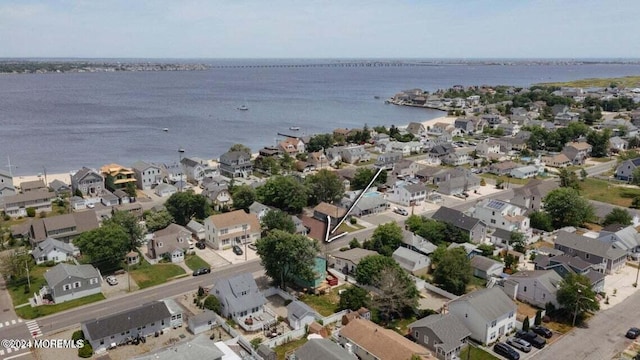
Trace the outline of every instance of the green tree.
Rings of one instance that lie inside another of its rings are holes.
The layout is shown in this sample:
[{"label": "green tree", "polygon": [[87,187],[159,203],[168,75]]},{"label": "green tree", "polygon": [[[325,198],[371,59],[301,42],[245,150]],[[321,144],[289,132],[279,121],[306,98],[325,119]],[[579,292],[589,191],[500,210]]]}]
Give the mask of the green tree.
[{"label": "green tree", "polygon": [[356,248],[360,248],[362,247],[358,239],[354,238],[349,242],[349,246],[351,249]]},{"label": "green tree", "polygon": [[205,196],[188,191],[173,193],[167,200],[165,204],[166,209],[174,219],[177,224],[184,226],[193,218],[203,220],[211,214],[211,208]]},{"label": "green tree", "polygon": [[112,224],[121,227],[127,235],[129,240],[128,251],[134,251],[139,247],[144,237],[144,230],[135,215],[132,213],[124,211],[115,211],[109,219],[103,221],[103,226]]},{"label": "green tree", "polygon": [[380,273],[375,277],[374,285],[379,291],[373,299],[373,302],[384,322],[396,318],[409,316],[413,314],[413,310],[418,304],[419,293],[414,282],[410,279],[405,271],[396,263],[395,266],[387,266],[381,269]]},{"label": "green tree", "polygon": [[466,285],[471,281],[472,272],[470,262],[465,251],[461,248],[453,248],[446,251],[433,273],[433,280],[445,290],[457,295],[461,295],[465,293],[466,289]]},{"label": "green tree", "polygon": [[252,186],[246,185],[241,185],[234,188],[232,195],[232,199],[234,208],[247,210],[252,203],[256,200],[256,192]]},{"label": "green tree", "polygon": [[591,131],[587,136],[587,141],[592,147],[591,156],[597,158],[604,157],[608,156],[609,144],[609,140],[611,136],[611,129],[606,129],[601,132]]},{"label": "green tree", "polygon": [[137,189],[135,183],[131,182],[128,182],[126,186],[125,191],[129,197],[134,198],[138,197],[137,196]]},{"label": "green tree", "polygon": [[370,303],[370,297],[368,292],[364,289],[357,286],[352,286],[343,291],[340,295],[340,298],[338,306],[338,311],[345,310],[351,310],[355,311],[363,307],[369,307]]},{"label": "green tree", "polygon": [[431,254],[432,266],[437,266],[444,257],[444,256],[447,252],[448,248],[448,244],[444,243],[438,246],[435,251]]},{"label": "green tree", "polygon": [[560,182],[560,187],[565,187],[572,188],[578,190],[580,189],[578,177],[574,171],[570,171],[565,168],[564,168],[559,171]]},{"label": "green tree", "polygon": [[78,188],[76,188],[74,192],[74,196],[77,196],[82,198],[83,196],[82,191]]},{"label": "green tree", "polygon": [[631,203],[630,208],[639,209],[640,207],[640,196],[637,196],[632,199],[632,205]]},{"label": "green tree", "polygon": [[123,261],[125,254],[129,251],[130,243],[129,236],[123,228],[117,225],[112,223],[103,226],[99,228],[82,233],[81,235],[74,239],[74,243],[79,249],[87,261],[102,270],[110,270],[116,268]]},{"label": "green tree", "polygon": [[[360,190],[364,189],[373,178],[377,171],[375,168],[360,167],[355,172],[353,180],[351,181],[350,188],[353,190]],[[374,185],[378,184],[382,184],[386,182],[386,178],[387,176],[386,171],[383,170],[376,180],[375,179]]]},{"label": "green tree", "polygon": [[580,179],[581,181],[585,181],[588,176],[588,175],[587,171],[583,168],[581,168],[580,173]]},{"label": "green tree", "polygon": [[292,176],[276,176],[268,179],[266,183],[256,189],[256,193],[258,201],[266,205],[273,206],[289,213],[300,213],[307,204],[307,189],[298,179]]},{"label": "green tree", "polygon": [[523,323],[522,330],[526,332],[527,331],[529,331],[530,327],[530,321],[528,315],[523,321]]},{"label": "green tree", "polygon": [[554,228],[558,229],[566,226],[580,226],[586,222],[591,221],[594,217],[594,210],[587,200],[581,197],[575,189],[571,188],[559,188],[551,191],[544,199],[545,211],[550,217],[553,224]]},{"label": "green tree", "polygon": [[354,277],[359,284],[368,285],[375,285],[376,277],[379,275],[383,268],[388,267],[398,266],[397,262],[392,258],[376,254],[367,256],[360,260],[355,272]]},{"label": "green tree", "polygon": [[165,228],[171,224],[174,220],[170,213],[165,209],[158,211],[151,211],[145,214],[145,219],[146,227],[149,232],[154,232]]},{"label": "green tree", "polygon": [[510,241],[509,245],[516,251],[524,254],[526,251],[526,240],[524,234],[520,232],[516,231],[512,231],[510,235]]},{"label": "green tree", "polygon": [[116,190],[115,185],[115,177],[111,175],[107,175],[105,178],[105,188],[109,190],[110,191],[114,191]]},{"label": "green tree", "polygon": [[579,315],[578,319],[582,319],[585,311],[595,311],[599,310],[599,304],[596,298],[596,294],[591,287],[591,281],[585,276],[580,274],[568,273],[560,283],[557,293],[557,300],[561,308],[566,310],[571,315],[575,314]]},{"label": "green tree", "polygon": [[278,209],[269,210],[262,218],[261,223],[262,227],[266,233],[276,229],[280,230],[285,231],[292,234],[295,233],[296,228],[294,222],[290,215]]},{"label": "green tree", "polygon": [[32,218],[36,216],[36,209],[33,207],[27,207],[26,210],[27,216]]},{"label": "green tree", "polygon": [[308,153],[315,152],[332,147],[335,142],[332,134],[320,134],[311,137],[308,143],[305,147]]},{"label": "green tree", "polygon": [[234,144],[229,148],[229,152],[237,152],[235,151],[251,154],[251,149],[248,147],[242,144]]},{"label": "green tree", "polygon": [[537,309],[536,314],[534,321],[534,325],[538,326],[542,324],[542,310],[538,310]]},{"label": "green tree", "polygon": [[210,295],[208,296],[207,296],[204,302],[204,308],[208,309],[214,312],[219,314],[221,305],[219,301],[215,296],[211,295]]},{"label": "green tree", "polygon": [[546,212],[540,211],[535,211],[529,216],[530,220],[530,227],[536,229],[544,231],[554,231],[552,220],[550,216]]},{"label": "green tree", "polygon": [[614,208],[610,213],[606,215],[603,221],[603,225],[605,226],[613,224],[618,224],[627,226],[632,224],[633,220],[632,216],[629,213],[626,209],[620,208]]},{"label": "green tree", "polygon": [[632,172],[632,176],[631,183],[635,185],[639,185],[640,187],[640,167],[636,167]]},{"label": "green tree", "polygon": [[378,252],[379,254],[390,257],[397,248],[401,245],[403,237],[402,229],[397,223],[390,223],[379,225],[373,233],[369,243],[370,245],[370,249]]},{"label": "green tree", "polygon": [[482,256],[488,257],[493,255],[495,248],[495,246],[491,244],[480,244],[477,249],[481,251],[482,251]]},{"label": "green tree", "polygon": [[315,257],[319,251],[319,246],[316,241],[303,235],[296,234],[292,234],[277,229],[270,232],[265,236],[256,241],[257,253],[261,260],[261,264],[265,269],[266,274],[271,277],[276,286],[285,287],[286,282],[290,280],[293,275],[306,280],[312,280],[314,276]]},{"label": "green tree", "polygon": [[309,195],[309,204],[314,205],[323,202],[333,203],[338,201],[344,196],[344,187],[343,183],[335,172],[323,169],[314,174],[309,176],[305,179],[305,184],[307,187]]}]

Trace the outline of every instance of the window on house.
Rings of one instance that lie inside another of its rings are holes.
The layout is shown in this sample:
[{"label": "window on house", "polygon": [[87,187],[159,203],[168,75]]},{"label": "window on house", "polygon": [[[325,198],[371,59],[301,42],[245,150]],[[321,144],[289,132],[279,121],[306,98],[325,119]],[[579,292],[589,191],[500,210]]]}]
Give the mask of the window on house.
[{"label": "window on house", "polygon": [[527,288],[528,287],[524,286],[523,291],[526,292],[527,292]]},{"label": "window on house", "polygon": [[67,284],[63,285],[63,290],[66,291],[70,289],[71,287],[71,285],[70,284]]},{"label": "window on house", "polygon": [[228,228],[224,228],[226,229],[221,229],[220,232],[221,236],[222,235],[228,234]]},{"label": "window on house", "polygon": [[492,327],[496,326],[497,322],[496,320],[495,320],[491,322],[491,327]]},{"label": "window on house", "polygon": [[162,247],[163,245],[163,243],[161,242],[156,243],[158,244],[158,247]]},{"label": "window on house", "polygon": [[100,341],[100,345],[104,345],[104,339],[101,339]]},{"label": "window on house", "polygon": [[496,220],[494,219],[492,219],[490,220],[491,224],[495,224],[496,222]]},{"label": "window on house", "polygon": [[588,259],[590,258],[590,254],[585,254],[585,258]]}]

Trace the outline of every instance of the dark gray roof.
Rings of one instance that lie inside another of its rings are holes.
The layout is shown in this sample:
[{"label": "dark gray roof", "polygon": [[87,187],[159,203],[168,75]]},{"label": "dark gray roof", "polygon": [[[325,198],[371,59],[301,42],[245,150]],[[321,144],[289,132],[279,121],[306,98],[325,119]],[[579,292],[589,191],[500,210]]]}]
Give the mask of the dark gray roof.
[{"label": "dark gray roof", "polygon": [[536,286],[541,286],[545,288],[549,293],[555,293],[562,279],[558,273],[552,270],[526,270],[524,271],[520,271],[510,276],[509,275],[509,279],[517,282],[523,279],[536,279],[537,281]]},{"label": "dark gray roof", "polygon": [[296,359],[303,360],[333,360],[354,359],[356,358],[347,351],[329,339],[311,339],[295,351]]},{"label": "dark gray roof", "polygon": [[492,269],[493,267],[498,266],[502,267],[505,266],[501,263],[495,260],[480,255],[476,255],[471,258],[470,264],[473,268],[481,270],[485,272],[486,272]]},{"label": "dark gray roof", "polygon": [[472,292],[458,299],[453,301],[454,303],[461,302],[466,302],[480,314],[485,320],[490,321],[494,320],[511,312],[515,312],[517,308],[516,304],[498,287],[494,287],[492,288],[486,288]]},{"label": "dark gray roof", "polygon": [[238,161],[239,159],[243,159],[248,160],[251,158],[251,154],[241,151],[231,151],[233,152],[228,152],[221,155],[220,157],[220,161],[226,163],[233,161]]},{"label": "dark gray roof", "polygon": [[555,244],[605,258],[608,259],[615,260],[620,258],[626,256],[625,250],[614,248],[610,243],[596,239],[590,238],[560,230],[557,234]]},{"label": "dark gray roof", "polygon": [[44,277],[50,287],[54,287],[64,280],[70,277],[85,279],[95,278],[100,276],[96,268],[89,264],[83,265],[73,265],[61,263],[48,270],[44,273]]},{"label": "dark gray roof", "polygon": [[201,335],[188,342],[181,342],[170,347],[162,349],[156,352],[150,353],[133,358],[135,360],[191,360],[214,359],[221,359],[224,357],[225,353],[205,335]]},{"label": "dark gray roof", "polygon": [[217,319],[216,315],[213,311],[206,309],[205,310],[205,311],[199,314],[190,316],[189,319],[189,323],[193,323],[193,326],[199,326],[197,325],[207,324],[210,320],[214,324]]},{"label": "dark gray roof", "polygon": [[510,240],[511,238],[511,232],[507,230],[498,228],[490,235],[496,238],[506,240]]},{"label": "dark gray roof", "polygon": [[419,183],[417,184],[413,184],[405,185],[404,188],[410,193],[417,193],[423,191],[427,191],[426,185],[422,184],[424,183]]},{"label": "dark gray roof", "polygon": [[407,248],[403,247],[399,247],[392,253],[392,257],[405,270],[410,272],[415,271],[430,265],[430,261],[427,256],[419,253]]},{"label": "dark gray roof", "polygon": [[442,343],[441,346],[444,352],[446,353],[458,347],[463,339],[471,335],[471,331],[455,316],[451,314],[434,314],[421,319],[409,325],[409,329],[424,327],[432,330]]},{"label": "dark gray roof", "polygon": [[480,221],[479,219],[471,217],[466,215],[460,211],[450,208],[442,206],[432,215],[432,219],[444,222],[467,231],[472,230]]},{"label": "dark gray roof", "polygon": [[587,262],[576,256],[572,257],[567,255],[559,255],[548,258],[548,263],[552,265],[555,264],[566,264],[574,270],[583,271],[591,267],[593,264]]},{"label": "dark gray roof", "polygon": [[61,180],[55,179],[49,183],[49,187],[50,187],[55,191],[57,191],[63,188],[64,188],[68,189],[70,186]]},{"label": "dark gray roof", "polygon": [[315,316],[318,314],[315,311],[303,302],[298,300],[290,302],[286,307],[288,316],[291,316],[297,319],[301,319],[308,315]]},{"label": "dark gray roof", "polygon": [[82,324],[88,333],[85,333],[85,337],[92,340],[98,340],[104,338],[146,325],[154,322],[158,322],[171,316],[171,315],[165,303],[161,301],[155,301],[130,310],[100,318],[87,321]]}]

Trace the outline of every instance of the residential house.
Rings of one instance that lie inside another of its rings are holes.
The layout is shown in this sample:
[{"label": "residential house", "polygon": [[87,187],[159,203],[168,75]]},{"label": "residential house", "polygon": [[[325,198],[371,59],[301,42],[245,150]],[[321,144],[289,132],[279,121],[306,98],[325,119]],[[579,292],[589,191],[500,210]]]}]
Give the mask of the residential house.
[{"label": "residential house", "polygon": [[342,157],[342,161],[346,163],[353,164],[360,162],[366,162],[371,160],[371,153],[365,150],[364,145],[354,145],[348,146],[343,148],[341,152]]},{"label": "residential house", "polygon": [[54,303],[58,304],[63,302],[77,299],[91,295],[101,293],[101,276],[98,270],[91,265],[72,265],[64,263],[60,263],[46,271],[44,275],[47,285],[41,289],[39,295],[45,298],[50,297]]},{"label": "residential house", "polygon": [[346,214],[347,209],[340,207],[325,202],[321,202],[313,208],[313,218],[314,218],[327,224],[327,219],[331,219],[333,225],[337,225],[338,221],[343,218]]},{"label": "residential house", "polygon": [[164,180],[168,181],[169,183],[173,183],[181,181],[186,181],[187,179],[183,166],[180,162],[172,162],[168,163],[162,163],[161,168],[162,175]]},{"label": "residential house", "polygon": [[433,147],[429,150],[429,156],[433,159],[438,159],[441,161],[447,155],[451,153],[454,153],[454,147],[449,143],[442,143],[444,144],[440,144]]},{"label": "residential house", "polygon": [[291,137],[287,137],[278,143],[278,147],[280,151],[294,157],[299,154],[303,154],[305,151],[305,144],[300,139]]},{"label": "residential house", "polygon": [[585,142],[571,142],[566,144],[562,151],[571,161],[573,165],[583,165],[585,161],[590,155],[592,150],[592,146]]},{"label": "residential house", "polygon": [[37,215],[42,212],[52,212],[52,201],[56,196],[55,192],[41,191],[31,191],[26,193],[13,195],[3,196],[3,202],[2,206],[5,214],[13,218],[20,217],[26,217],[28,208],[34,208]]},{"label": "residential house", "polygon": [[266,299],[259,289],[251,273],[243,273],[218,280],[209,293],[220,300],[220,313],[223,317],[233,320],[242,327],[246,329],[253,329],[255,325],[260,325],[256,330],[262,328],[259,323],[259,318],[265,313],[263,308],[266,303]]},{"label": "residential house", "polygon": [[422,182],[427,183],[434,184],[434,180],[437,174],[447,172],[443,168],[435,166],[427,166],[420,169],[415,172],[415,177]]},{"label": "residential house", "polygon": [[329,161],[327,157],[324,153],[323,151],[318,151],[316,152],[312,152],[308,154],[307,163],[309,165],[313,168],[318,170],[323,169],[329,167]]},{"label": "residential house", "polygon": [[82,210],[86,209],[87,202],[84,198],[77,196],[72,196],[69,198],[69,202],[71,207],[74,211]]},{"label": "residential house", "polygon": [[340,331],[337,335],[337,341],[349,351],[354,353],[360,360],[388,360],[411,359],[415,356],[419,359],[427,359],[431,357],[431,353],[425,348],[409,340],[398,333],[394,330],[383,328],[368,320],[358,318],[352,320],[345,326]]},{"label": "residential house", "polygon": [[213,215],[205,219],[204,223],[206,230],[206,241],[211,248],[218,250],[230,248],[233,245],[241,245],[247,243],[252,243],[260,238],[261,228],[258,218],[255,214],[248,214],[243,210],[237,210],[231,212]]},{"label": "residential house", "polygon": [[515,169],[520,166],[520,165],[512,161],[507,161],[503,162],[500,162],[492,164],[489,167],[488,172],[492,174],[500,176],[504,176],[510,174],[513,169]]},{"label": "residential house", "polygon": [[462,248],[467,255],[467,258],[470,259],[475,256],[476,256],[482,255],[483,252],[479,249],[477,244],[467,243],[452,243],[446,248],[449,250],[455,248]]},{"label": "residential house", "polygon": [[623,161],[620,165],[617,166],[615,174],[616,179],[631,182],[633,179],[633,173],[636,168],[640,165],[640,158],[634,158],[636,159],[631,159]]},{"label": "residential house", "polygon": [[434,177],[434,182],[438,187],[437,192],[448,195],[460,194],[467,191],[471,191],[479,189],[481,180],[478,176],[474,174],[468,169],[459,167],[436,174]]},{"label": "residential house", "polygon": [[471,331],[455,316],[451,314],[433,314],[409,324],[409,333],[417,343],[432,351],[440,360],[455,360],[459,358],[460,351],[466,346],[467,338],[471,335]]},{"label": "residential house", "polygon": [[415,252],[423,255],[428,256],[437,250],[437,246],[420,236],[407,230],[403,230],[403,238],[401,246],[405,247]]},{"label": "residential house", "polygon": [[457,118],[454,122],[454,127],[461,130],[464,134],[474,134],[479,131],[478,130],[477,125],[479,122],[473,119],[469,118]]},{"label": "residential house", "polygon": [[205,196],[211,201],[211,203],[216,211],[222,210],[220,209],[231,207],[233,203],[231,194],[227,183],[209,183],[205,188],[201,194]]},{"label": "residential house", "polygon": [[469,241],[476,243],[484,243],[486,236],[486,224],[476,218],[469,216],[458,210],[442,206],[432,215],[432,219],[450,224],[463,232],[469,236]]},{"label": "residential house", "polygon": [[617,224],[607,226],[601,230],[598,239],[612,244],[615,248],[625,250],[628,256],[636,259],[640,258],[640,234],[633,225],[625,226],[627,227]]},{"label": "residential house", "polygon": [[96,212],[92,210],[69,214],[65,214],[44,218],[36,218],[32,220],[28,227],[28,234],[31,245],[35,247],[39,243],[50,237],[67,243],[85,231],[93,230],[98,228],[99,224]]},{"label": "residential house", "polygon": [[108,190],[103,190],[103,192],[100,198],[100,201],[104,206],[109,207],[115,206],[119,205],[119,198],[113,194],[113,193]]},{"label": "residential house", "polygon": [[11,173],[0,169],[0,201],[4,197],[16,194],[16,191],[13,182],[13,177]]},{"label": "residential house", "polygon": [[239,177],[246,178],[252,174],[253,168],[251,161],[251,154],[241,151],[234,151],[230,152],[227,152],[220,156],[220,171],[221,175],[231,178],[235,178]]},{"label": "residential house", "polygon": [[446,155],[441,158],[442,163],[447,165],[454,166],[460,166],[468,164],[473,160],[471,154],[473,150],[472,148],[455,148],[454,151]]},{"label": "residential house", "polygon": [[34,191],[46,191],[50,190],[48,188],[42,179],[37,179],[39,180],[27,181],[20,183],[20,189],[22,193],[26,193]]},{"label": "residential house", "polygon": [[490,141],[484,141],[477,144],[475,149],[476,153],[477,156],[482,157],[487,157],[491,154],[498,154],[501,152],[500,145],[497,141],[488,140]]},{"label": "residential house", "polygon": [[521,166],[511,170],[510,173],[511,177],[518,179],[526,179],[533,178],[541,174],[541,170],[544,168],[532,165],[528,165],[526,166]]},{"label": "residential house", "polygon": [[307,326],[315,321],[316,317],[320,318],[320,315],[314,310],[303,302],[298,300],[294,300],[286,306],[287,314],[287,318],[289,326],[294,330],[306,327]]},{"label": "residential house", "polygon": [[415,161],[410,160],[406,159],[407,160],[402,160],[397,162],[393,165],[392,174],[393,176],[403,178],[407,177],[411,178],[415,177],[415,173],[423,167],[422,165]]},{"label": "residential house", "polygon": [[419,276],[427,274],[429,271],[431,263],[431,259],[425,255],[405,247],[399,247],[393,252],[392,257],[400,266],[402,268],[409,273],[415,276]]},{"label": "residential house", "polygon": [[[350,213],[351,216],[361,217],[362,216],[380,213],[385,211],[389,208],[389,204],[382,194],[376,191],[371,191],[364,195],[353,208]],[[357,197],[360,191],[353,191],[345,194],[345,198],[342,199],[341,204],[345,208],[349,209]]]},{"label": "residential house", "polygon": [[551,303],[559,309],[560,306],[557,300],[557,292],[562,278],[557,272],[550,270],[523,270],[509,276],[509,280],[516,282],[518,284],[516,296],[518,300],[543,309],[547,303]]},{"label": "residential house", "polygon": [[355,248],[344,251],[329,255],[329,267],[337,269],[341,271],[345,274],[351,274],[355,273],[357,266],[362,259],[368,256],[375,255],[379,254],[375,251],[359,248]]},{"label": "residential house", "polygon": [[112,193],[118,198],[119,204],[128,204],[135,201],[135,197],[131,197],[127,192],[121,189],[117,189]]},{"label": "residential house", "polygon": [[250,214],[255,214],[260,222],[262,219],[267,213],[268,212],[272,210],[272,208],[256,201],[254,201],[249,207],[248,209]]},{"label": "residential house", "polygon": [[[208,163],[204,160],[198,158],[192,157],[182,157],[180,162],[184,175],[186,175],[186,180],[197,183],[203,180],[205,171],[208,167]],[[222,156],[221,158],[220,167],[220,171],[223,172]]]},{"label": "residential house", "polygon": [[503,122],[503,118],[499,116],[501,115],[495,114],[483,114],[481,117],[482,120],[492,128],[496,128],[495,127]]},{"label": "residential house", "polygon": [[505,136],[515,136],[521,130],[521,126],[519,124],[515,123],[502,123],[497,125],[497,129],[502,129]]},{"label": "residential house", "polygon": [[425,126],[421,123],[417,122],[410,122],[408,125],[406,130],[410,133],[417,137],[419,137],[425,134],[426,134],[426,130]]},{"label": "residential house", "polygon": [[529,226],[529,218],[524,215],[526,210],[516,205],[495,199],[484,199],[476,204],[472,211],[472,216],[479,219],[489,227],[499,229],[503,229],[509,231],[517,231],[524,234],[526,238],[531,238],[531,230]]},{"label": "residential house", "polygon": [[416,184],[410,183],[401,182],[395,185],[387,194],[387,198],[392,202],[402,205],[407,206],[418,205],[425,201],[426,197],[429,192],[428,188],[422,183],[418,183]]},{"label": "residential house", "polygon": [[188,317],[187,323],[188,323],[187,327],[190,332],[195,335],[212,330],[216,327],[221,325],[217,323],[217,317],[215,313],[211,310],[205,309],[202,313],[194,315]]},{"label": "residential house", "polygon": [[616,248],[612,243],[579,235],[562,230],[559,230],[555,240],[555,248],[562,251],[569,256],[576,256],[583,260],[596,266],[596,268],[607,274],[611,274],[622,268],[625,264],[627,253],[624,249]]},{"label": "residential house", "polygon": [[471,258],[470,263],[474,276],[487,280],[493,277],[499,277],[503,273],[504,265],[503,263],[489,258],[481,255],[476,255]]},{"label": "residential house", "polygon": [[191,232],[182,226],[174,223],[165,228],[154,232],[152,237],[148,244],[149,257],[158,260],[162,258],[168,259],[173,263],[183,262],[185,254],[190,251],[194,251],[192,242],[190,241],[191,237]]},{"label": "residential house", "polygon": [[558,274],[562,279],[569,274],[579,274],[588,278],[592,289],[597,293],[604,291],[605,275],[602,271],[601,266],[592,264],[583,260],[579,257],[566,255],[560,250],[552,249],[560,253],[560,255],[554,254],[545,255],[539,254],[534,261],[535,266],[534,267],[535,270],[551,270]]},{"label": "residential house", "polygon": [[118,164],[112,163],[113,164],[108,164],[101,167],[100,172],[105,178],[105,186],[108,187],[112,184],[113,188],[108,190],[122,189],[126,188],[130,183],[136,185],[137,181],[133,170],[125,167]]},{"label": "residential house", "polygon": [[545,196],[552,190],[558,187],[558,182],[546,181],[538,179],[530,181],[524,186],[513,189],[514,194],[513,198],[509,201],[510,203],[529,210],[526,211],[538,211],[542,209],[542,202]]},{"label": "residential house", "polygon": [[135,308],[114,314],[110,314],[103,317],[86,321],[81,324],[81,329],[85,338],[91,345],[94,351],[99,353],[105,351],[107,348],[114,347],[120,344],[124,344],[126,340],[138,337],[145,337],[171,328],[170,324],[172,315],[164,301],[154,301]]},{"label": "residential house", "polygon": [[158,166],[141,161],[133,163],[132,167],[137,184],[138,189],[148,190],[157,185],[161,183],[163,178],[161,168]]},{"label": "residential house", "polygon": [[327,268],[327,262],[325,258],[317,255],[314,259],[314,263],[312,271],[313,277],[311,280],[304,279],[296,273],[292,273],[291,275],[293,282],[301,288],[306,289],[311,292],[314,292],[322,288],[326,288]]},{"label": "residential house", "polygon": [[557,168],[564,168],[570,166],[571,166],[572,162],[571,161],[565,154],[561,153],[559,154],[547,156],[541,158],[541,161],[545,166]]},{"label": "residential house", "polygon": [[72,244],[63,242],[52,238],[48,238],[34,246],[31,254],[35,260],[36,264],[42,264],[49,261],[54,263],[65,262],[80,255],[79,249]]},{"label": "residential house", "polygon": [[517,306],[501,289],[493,287],[474,291],[450,302],[448,306],[449,313],[455,315],[471,332],[471,338],[483,344],[491,344],[497,341],[502,337],[516,330],[516,316]]},{"label": "residential house", "polygon": [[455,128],[454,126],[448,123],[442,122],[437,122],[430,127],[428,131],[429,135],[430,134],[436,135],[446,133],[448,128]]},{"label": "residential house", "polygon": [[614,136],[609,139],[609,150],[610,150],[616,153],[627,150],[629,146],[629,142],[627,140],[623,139],[618,136]]},{"label": "residential house", "polygon": [[575,112],[566,111],[558,114],[554,116],[554,122],[559,125],[563,126],[567,126],[570,123],[579,121],[580,115],[579,113]]},{"label": "residential house", "polygon": [[197,240],[201,241],[205,239],[206,235],[206,233],[204,225],[194,220],[190,220],[186,227],[189,231],[191,231],[193,237]]},{"label": "residential house", "polygon": [[396,162],[400,161],[403,157],[403,153],[401,152],[389,151],[391,152],[386,152],[378,155],[375,165],[379,167],[383,167],[387,169],[387,170],[391,170]]},{"label": "residential house", "polygon": [[322,339],[310,338],[306,343],[294,351],[295,360],[335,360],[356,359],[355,355],[329,339]]},{"label": "residential house", "polygon": [[178,192],[178,189],[174,186],[170,184],[164,183],[160,183],[154,190],[154,192],[157,196],[162,197],[168,197]]}]

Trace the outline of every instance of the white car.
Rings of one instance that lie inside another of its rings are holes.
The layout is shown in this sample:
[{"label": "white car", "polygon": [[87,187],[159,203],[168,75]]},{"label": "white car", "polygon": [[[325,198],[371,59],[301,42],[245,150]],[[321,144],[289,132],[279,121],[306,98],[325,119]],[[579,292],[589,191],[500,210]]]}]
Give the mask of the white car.
[{"label": "white car", "polygon": [[105,279],[108,284],[113,286],[118,284],[118,283],[117,279],[113,276],[107,276],[106,279]]},{"label": "white car", "polygon": [[401,208],[395,207],[393,210],[393,212],[404,216],[408,216],[409,215],[407,211],[406,210]]}]

